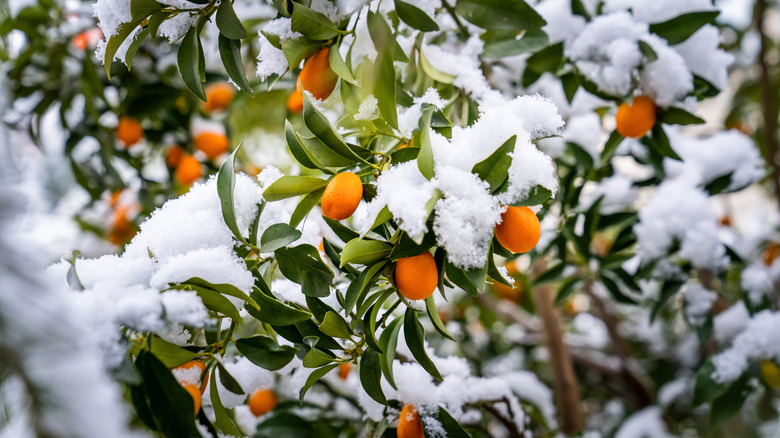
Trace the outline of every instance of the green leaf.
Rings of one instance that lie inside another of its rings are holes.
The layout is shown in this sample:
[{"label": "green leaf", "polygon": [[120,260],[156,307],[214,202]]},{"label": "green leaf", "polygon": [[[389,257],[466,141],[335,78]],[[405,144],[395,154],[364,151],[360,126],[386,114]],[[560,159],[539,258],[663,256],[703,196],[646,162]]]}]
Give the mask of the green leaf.
[{"label": "green leaf", "polygon": [[189,29],[182,40],[177,53],[177,62],[180,73],[183,80],[188,89],[200,99],[205,102],[207,100],[203,88],[201,77],[201,70],[200,65],[203,58],[203,54],[199,39],[197,26]]},{"label": "green leaf", "polygon": [[652,143],[658,153],[662,156],[671,158],[679,161],[683,161],[672,148],[670,144],[669,140],[660,123],[656,123],[653,127],[652,132]]},{"label": "green leaf", "polygon": [[713,401],[725,393],[730,385],[716,382],[713,377],[715,370],[711,356],[702,364],[698,370],[694,387],[692,405],[694,407]]},{"label": "green leaf", "polygon": [[558,293],[556,296],[554,305],[558,306],[562,305],[577,289],[575,288],[581,280],[579,277],[570,277],[561,283]]},{"label": "green leaf", "polygon": [[296,354],[297,349],[289,346],[281,346],[269,337],[258,335],[259,336],[237,339],[235,342],[236,347],[240,353],[253,363],[263,368],[271,371],[275,371],[280,369],[289,363]]},{"label": "green leaf", "polygon": [[387,290],[380,295],[374,304],[369,307],[364,316],[363,321],[363,332],[365,336],[366,342],[369,346],[379,352],[383,352],[378,342],[375,337],[376,327],[379,312],[387,299],[393,294],[393,290]]},{"label": "green leaf", "polygon": [[246,306],[247,310],[253,317],[262,322],[273,325],[287,325],[294,324],[308,320],[312,317],[311,313],[284,304],[272,297],[256,288],[252,296],[259,305],[259,310]]},{"label": "green leaf", "polygon": [[299,66],[302,61],[317,52],[322,46],[321,42],[311,40],[307,38],[292,38],[285,40],[282,44],[282,50],[291,71]]},{"label": "green leaf", "polygon": [[398,129],[396,102],[396,74],[394,64],[394,55],[396,44],[389,26],[383,16],[368,10],[367,21],[372,40],[378,53],[375,64],[372,81],[373,85],[373,94],[377,99],[380,113],[391,128]]},{"label": "green leaf", "polygon": [[224,221],[235,237],[240,241],[249,244],[242,235],[238,227],[235,211],[234,200],[235,174],[234,163],[236,155],[241,146],[240,144],[222,165],[218,171],[217,180],[217,191],[220,201],[221,210]]},{"label": "green leaf", "polygon": [[420,49],[420,65],[424,73],[434,80],[446,84],[452,84],[456,77],[456,76],[446,73],[442,72],[431,65],[424,53],[424,51]]},{"label": "green leaf", "polygon": [[617,130],[613,130],[607,140],[605,144],[604,148],[601,154],[601,162],[604,163],[608,162],[612,157],[620,144],[624,138]]},{"label": "green leaf", "polygon": [[645,63],[650,63],[656,61],[658,58],[658,56],[652,47],[646,42],[642,40],[638,40],[638,46],[641,52],[645,59]]},{"label": "green leaf", "polygon": [[395,9],[399,18],[412,28],[426,32],[439,31],[439,26],[433,19],[420,9],[415,6],[400,0],[395,0]]},{"label": "green leaf", "polygon": [[391,252],[393,247],[385,242],[374,240],[364,240],[356,238],[349,241],[342,250],[340,268],[349,263],[354,263],[368,265],[375,263],[387,257]]},{"label": "green leaf", "polygon": [[310,193],[303,197],[296,207],[291,216],[290,222],[290,226],[295,227],[303,220],[320,200],[324,192],[324,188],[321,188]]},{"label": "green leaf", "polygon": [[669,107],[661,113],[659,118],[662,123],[673,125],[681,125],[704,124],[705,120],[683,109],[676,107]]},{"label": "green leaf", "polygon": [[483,56],[487,58],[499,58],[518,55],[528,53],[534,53],[546,47],[549,43],[549,39],[546,33],[540,29],[535,29],[525,33],[522,37],[516,36],[496,41],[486,42],[484,49]]},{"label": "green leaf", "polygon": [[157,336],[152,336],[150,339],[150,351],[168,368],[172,368],[197,358],[197,354],[176,345],[168,342]]},{"label": "green leaf", "polygon": [[396,242],[390,255],[390,259],[394,261],[403,258],[416,256],[430,250],[430,248],[434,246],[436,242],[435,234],[432,232],[425,233],[421,243],[416,242],[405,232],[401,232],[399,240]]},{"label": "green leaf", "polygon": [[205,307],[213,311],[226,316],[234,320],[239,323],[242,323],[243,321],[238,311],[231,301],[212,288],[190,284],[180,284],[182,285],[172,286],[171,289],[182,290],[192,290],[200,297]]},{"label": "green leaf", "polygon": [[331,283],[334,277],[333,273],[322,260],[317,249],[310,245],[304,244],[296,247],[288,248],[281,248],[275,251],[276,256],[279,268],[283,275],[290,280],[302,286],[302,291],[305,295],[321,297],[329,296]]},{"label": "green leaf", "polygon": [[148,28],[141,31],[136,37],[131,44],[126,53],[125,58],[125,64],[127,65],[128,71],[130,71],[133,59],[142,44],[149,35],[149,30]]},{"label": "green leaf", "polygon": [[566,262],[561,262],[551,267],[534,279],[534,284],[538,285],[549,282],[554,281],[560,278],[564,271],[566,266]]},{"label": "green leaf", "polygon": [[110,70],[114,57],[120,46],[139,25],[146,17],[139,17],[141,18],[131,19],[131,22],[121,23],[117,29],[117,33],[110,37],[108,39],[106,46],[103,60],[106,73],[109,80],[111,79]]},{"label": "green leaf", "polygon": [[359,372],[361,384],[363,388],[370,397],[379,403],[386,405],[387,401],[381,387],[381,378],[380,355],[372,349],[366,349],[361,357],[359,367]]},{"label": "green leaf", "polygon": [[328,311],[319,327],[320,330],[327,335],[338,338],[348,338],[353,334],[343,317],[334,312]]},{"label": "green leaf", "polygon": [[713,23],[720,12],[718,11],[702,11],[683,14],[664,22],[650,24],[649,28],[651,32],[667,40],[670,45],[675,45],[684,41],[690,37],[704,25]]},{"label": "green leaf", "polygon": [[685,282],[677,280],[665,280],[661,288],[659,299],[653,306],[650,316],[650,324],[652,325],[656,317],[666,302],[674,296],[675,296]]},{"label": "green leaf", "polygon": [[530,6],[524,0],[461,0],[457,2],[456,11],[461,17],[474,24],[485,29],[500,30],[530,30],[540,28],[546,24],[545,20]]},{"label": "green leaf", "polygon": [[308,38],[315,40],[327,40],[333,38],[339,34],[338,28],[326,16],[307,7],[299,3],[295,3],[291,19],[291,30],[301,34]]},{"label": "green leaf", "polygon": [[510,205],[515,206],[530,206],[539,205],[543,203],[552,196],[552,192],[548,189],[540,185],[536,185],[538,186],[533,187],[522,201],[510,204]]},{"label": "green leaf", "polygon": [[301,402],[302,402],[306,393],[311,387],[311,386],[322,378],[335,368],[339,366],[339,364],[332,364],[317,369],[312,372],[307,379],[304,385],[301,389],[299,394],[299,398]]},{"label": "green leaf", "polygon": [[403,320],[401,316],[392,321],[382,333],[378,342],[378,343],[383,353],[380,362],[380,366],[385,377],[392,387],[397,389],[393,375],[393,362],[395,358],[397,345],[398,337]]},{"label": "green leaf", "polygon": [[[315,348],[313,344],[310,350],[305,355],[302,361],[302,365],[307,368],[318,368],[334,361],[335,359],[333,355],[321,349]],[[315,341],[319,338],[314,337]]]},{"label": "green leaf", "polygon": [[710,430],[714,431],[729,419],[740,411],[751,391],[752,387],[749,383],[749,376],[745,375],[734,382],[728,387],[727,391],[714,400],[711,405],[710,420]]},{"label": "green leaf", "polygon": [[223,0],[218,7],[216,14],[216,23],[221,35],[233,40],[240,40],[247,37],[247,33],[244,27],[234,11],[232,1],[228,0]]},{"label": "green leaf", "polygon": [[349,68],[343,60],[337,46],[335,45],[331,47],[329,54],[329,65],[332,71],[338,75],[341,79],[350,83],[357,85],[357,84]]},{"label": "green leaf", "polygon": [[500,283],[505,285],[510,288],[514,286],[510,281],[506,279],[499,269],[495,262],[495,257],[494,257],[496,245],[494,242],[495,239],[491,239],[488,252],[487,269],[487,275]]},{"label": "green leaf", "polygon": [[153,45],[156,45],[156,39],[158,32],[159,26],[173,14],[170,12],[156,12],[149,17],[148,28],[151,40]]},{"label": "green leaf", "polygon": [[433,295],[429,295],[425,300],[427,313],[435,329],[443,336],[451,340],[456,341],[448,332],[438,312]]},{"label": "green leaf", "polygon": [[136,366],[143,377],[142,387],[148,403],[148,413],[153,417],[162,435],[170,437],[201,437],[195,425],[194,404],[192,397],[177,381],[166,366],[153,355],[141,349],[138,354]]},{"label": "green leaf", "polygon": [[357,232],[337,221],[326,217],[327,216],[322,216],[326,223],[332,230],[338,238],[345,242],[348,242],[354,239],[360,238]]},{"label": "green leaf", "polygon": [[581,84],[580,85],[579,77],[576,73],[572,72],[565,74],[560,77],[561,82],[567,102],[571,104],[576,93],[579,89]]},{"label": "green leaf", "polygon": [[315,177],[301,176],[283,176],[273,183],[264,191],[263,196],[267,201],[271,202],[280,200],[295,196],[304,195],[319,189],[323,189],[328,183],[328,181]]},{"label": "green leaf", "polygon": [[482,161],[474,165],[471,171],[489,184],[491,193],[497,189],[507,180],[509,167],[511,166],[512,158],[509,154],[513,152],[516,144],[516,135],[513,135],[490,155]]},{"label": "green leaf", "polygon": [[[218,41],[218,46],[222,63],[225,68],[228,75],[232,80],[245,93],[251,96],[255,94],[245,74],[241,54],[241,40],[230,39],[220,34]],[[225,4],[226,2],[221,3]]]},{"label": "green leaf", "polygon": [[235,379],[224,367],[221,362],[217,361],[217,366],[219,374],[219,378],[220,382],[226,389],[235,394],[241,395],[245,393],[238,382]]},{"label": "green leaf", "polygon": [[445,431],[448,438],[471,438],[471,435],[461,426],[459,422],[446,411],[443,407],[439,406],[438,419]]},{"label": "green leaf", "polygon": [[198,277],[191,277],[182,284],[192,285],[213,290],[221,294],[236,297],[248,303],[252,306],[257,307],[256,302],[248,295],[236,287],[230,284],[213,284]]},{"label": "green leaf", "polygon": [[362,157],[354,150],[347,145],[342,138],[333,128],[328,120],[312,103],[307,93],[303,93],[303,117],[307,128],[329,148],[338,154],[354,163],[360,161],[367,163],[364,158],[369,155],[364,152]]},{"label": "green leaf", "polygon": [[420,130],[420,151],[417,157],[417,165],[422,175],[429,180],[435,176],[433,153],[430,138],[430,128],[431,118],[434,110],[434,106],[426,106],[422,111],[422,115],[419,121],[418,129]]},{"label": "green leaf", "polygon": [[164,5],[161,4],[154,0],[130,0],[130,9],[132,20],[140,19],[142,21],[151,15],[163,9]]},{"label": "green leaf", "polygon": [[580,16],[586,19],[586,21],[590,21],[591,17],[583,3],[582,0],[571,0],[571,6],[572,14]]},{"label": "green leaf", "polygon": [[215,422],[220,431],[228,435],[239,436],[244,436],[223,405],[220,398],[218,388],[216,381],[217,378],[216,373],[212,373],[210,385],[210,397],[216,421]]},{"label": "green leaf", "polygon": [[415,309],[407,308],[404,318],[404,335],[407,345],[415,358],[423,368],[433,377],[437,380],[442,381],[443,379],[435,365],[428,356],[424,348],[424,330],[417,318]]},{"label": "green leaf", "polygon": [[478,296],[480,290],[477,285],[475,285],[467,274],[465,270],[457,267],[447,260],[445,263],[445,269],[447,277],[454,284],[473,296]]},{"label": "green leaf", "polygon": [[286,246],[298,240],[303,235],[300,231],[289,225],[282,223],[274,224],[266,229],[261,238],[260,253],[266,253],[273,252],[278,249]]},{"label": "green leaf", "polygon": [[381,270],[386,264],[386,262],[380,262],[365,268],[357,278],[351,282],[346,292],[345,297],[344,309],[348,315],[354,307],[376,282]]}]

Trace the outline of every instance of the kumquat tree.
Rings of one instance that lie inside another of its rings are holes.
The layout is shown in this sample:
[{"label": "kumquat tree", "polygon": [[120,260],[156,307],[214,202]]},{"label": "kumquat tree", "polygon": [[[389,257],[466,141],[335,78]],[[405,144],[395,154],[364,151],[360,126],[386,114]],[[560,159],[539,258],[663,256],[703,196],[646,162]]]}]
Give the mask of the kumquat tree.
[{"label": "kumquat tree", "polygon": [[780,6],[764,0],[0,0],[0,152],[0,438],[245,437],[403,438],[574,437],[588,438],[780,437],[780,127]]}]

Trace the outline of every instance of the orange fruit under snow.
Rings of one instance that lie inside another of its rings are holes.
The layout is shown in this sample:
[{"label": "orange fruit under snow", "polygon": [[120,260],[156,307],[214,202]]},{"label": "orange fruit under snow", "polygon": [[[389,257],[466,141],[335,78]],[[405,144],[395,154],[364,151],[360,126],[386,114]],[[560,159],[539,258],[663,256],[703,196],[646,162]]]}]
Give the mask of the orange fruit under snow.
[{"label": "orange fruit under snow", "polygon": [[296,90],[288,97],[287,106],[289,111],[297,113],[301,112],[303,108],[303,98],[302,91],[305,90],[312,94],[317,100],[323,100],[330,96],[334,89],[338,81],[338,76],[330,69],[329,60],[330,47],[323,47],[305,61],[297,80]]},{"label": "orange fruit under snow", "polygon": [[258,417],[273,410],[276,406],[278,402],[276,395],[271,389],[258,389],[251,394],[248,400],[249,409],[255,417]]},{"label": "orange fruit under snow", "polygon": [[116,130],[117,139],[123,143],[127,147],[134,145],[144,138],[144,132],[138,120],[134,118],[125,116],[120,118]]},{"label": "orange fruit under snow", "polygon": [[424,436],[423,426],[418,412],[414,405],[407,404],[402,409],[399,418],[397,428],[397,438],[423,438]]},{"label": "orange fruit under snow", "polygon": [[634,98],[631,107],[624,101],[619,107],[616,114],[616,129],[623,137],[638,138],[643,137],[647,132],[651,130],[656,121],[656,108],[653,100],[646,96],[638,96]]},{"label": "orange fruit under snow", "polygon": [[202,170],[201,163],[192,155],[187,154],[182,157],[175,170],[175,177],[178,182],[183,185],[188,186],[192,184],[202,176]]},{"label": "orange fruit under snow", "polygon": [[224,134],[213,132],[202,132],[196,136],[193,140],[195,148],[203,152],[210,161],[217,158],[229,150],[229,140]]},{"label": "orange fruit under snow", "polygon": [[136,233],[136,230],[133,224],[128,217],[128,212],[129,208],[126,206],[117,206],[114,212],[114,216],[109,234],[107,240],[115,245],[122,245],[129,242],[133,238]]},{"label": "orange fruit under snow", "polygon": [[226,82],[218,82],[210,85],[205,88],[206,102],[200,103],[205,111],[209,112],[226,110],[229,106],[233,98],[236,91],[235,87]]},{"label": "orange fruit under snow", "polygon": [[497,224],[495,228],[495,235],[501,245],[508,250],[515,253],[524,253],[529,251],[535,247],[539,240],[540,236],[540,224],[538,219],[534,212],[528,207],[518,207],[508,206],[506,210],[501,216],[501,223]]},{"label": "orange fruit under snow", "polygon": [[400,293],[406,298],[412,300],[423,300],[430,296],[435,290],[438,284],[438,269],[431,253],[427,251],[419,255],[399,259],[396,264],[394,275],[395,284]]},{"label": "orange fruit under snow", "polygon": [[327,185],[322,197],[321,204],[323,215],[334,220],[342,220],[351,216],[357,208],[362,197],[363,189],[362,183],[359,177],[355,174],[351,172],[344,172],[335,176]]}]

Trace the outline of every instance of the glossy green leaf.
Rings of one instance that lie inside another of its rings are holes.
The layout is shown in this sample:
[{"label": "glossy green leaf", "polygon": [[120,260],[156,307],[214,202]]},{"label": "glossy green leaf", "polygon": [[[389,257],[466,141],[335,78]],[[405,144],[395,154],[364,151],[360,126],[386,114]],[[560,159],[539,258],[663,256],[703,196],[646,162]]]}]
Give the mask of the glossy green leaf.
[{"label": "glossy green leaf", "polygon": [[363,388],[370,397],[381,404],[388,404],[381,387],[381,378],[382,374],[380,364],[380,355],[372,349],[366,349],[361,357],[359,365],[359,372],[361,384]]},{"label": "glossy green leaf", "polygon": [[416,311],[410,308],[407,308],[404,319],[404,336],[407,344],[414,357],[423,368],[433,377],[437,380],[442,381],[443,379],[440,373],[433,362],[428,356],[424,348],[424,330],[417,318]]},{"label": "glossy green leaf", "polygon": [[425,73],[427,75],[434,80],[446,84],[452,84],[456,77],[456,76],[446,73],[442,72],[436,68],[430,63],[425,55],[423,50],[420,50],[420,66]]},{"label": "glossy green leaf", "polygon": [[183,283],[213,290],[221,294],[235,297],[240,299],[255,307],[257,306],[256,302],[247,294],[231,284],[214,284],[206,281],[198,277],[192,277]]},{"label": "glossy green leaf", "polygon": [[241,395],[245,393],[241,386],[222,364],[221,362],[217,361],[217,365],[219,376],[220,383],[224,387],[231,392],[235,394]]},{"label": "glossy green leaf", "polygon": [[357,152],[347,145],[342,138],[331,125],[327,118],[312,104],[308,94],[303,93],[303,117],[307,128],[331,150],[354,163],[358,161],[366,162],[365,159],[369,154],[363,153],[361,157]]},{"label": "glossy green leaf", "polygon": [[683,161],[676,152],[672,148],[668,138],[660,123],[656,123],[652,129],[652,143],[658,153],[662,156],[671,158],[679,161]]},{"label": "glossy green leaf", "polygon": [[317,41],[311,40],[307,38],[291,38],[285,40],[282,44],[282,50],[291,71],[299,66],[302,61],[317,52],[322,47],[322,43]]},{"label": "glossy green leaf", "polygon": [[447,260],[445,263],[445,271],[448,279],[454,284],[473,296],[478,296],[480,290],[471,280],[464,270],[455,266]]},{"label": "glossy green leaf", "polygon": [[338,75],[341,79],[350,83],[357,85],[357,83],[350,70],[343,59],[338,49],[338,46],[334,45],[329,52],[329,65],[332,71]]},{"label": "glossy green leaf", "polygon": [[722,395],[727,391],[729,385],[719,383],[714,380],[715,367],[710,357],[698,368],[696,379],[694,386],[692,406],[696,407],[714,400]]},{"label": "glossy green leaf", "polygon": [[435,302],[434,295],[431,295],[425,299],[426,309],[428,315],[435,329],[443,336],[451,340],[456,341],[448,332],[438,312]]},{"label": "glossy green leaf", "polygon": [[419,121],[420,139],[420,151],[417,158],[417,165],[422,175],[429,180],[435,176],[433,154],[430,137],[430,128],[431,118],[434,110],[434,106],[427,106],[422,110],[422,115]]},{"label": "glossy green leaf", "polygon": [[489,184],[491,193],[500,187],[508,179],[508,171],[512,163],[512,158],[509,154],[513,152],[516,144],[516,135],[513,135],[490,155],[482,161],[474,165],[471,172],[478,176]]},{"label": "glossy green leaf", "polygon": [[288,245],[294,242],[300,238],[302,234],[300,231],[289,225],[283,223],[273,224],[266,229],[261,238],[260,252],[265,253],[272,252],[280,248]]},{"label": "glossy green leaf", "polygon": [[222,0],[217,8],[216,17],[216,23],[221,35],[234,40],[240,40],[246,38],[247,34],[246,30],[237,16],[234,10],[232,1],[228,0]]},{"label": "glossy green leaf", "polygon": [[352,332],[343,317],[334,312],[328,311],[319,327],[320,330],[327,335],[338,338],[347,338],[351,336]]},{"label": "glossy green leaf", "polygon": [[704,124],[705,120],[683,109],[676,107],[670,107],[662,111],[659,118],[662,123],[673,125],[681,125]]},{"label": "glossy green leaf", "polygon": [[247,243],[239,230],[235,212],[234,199],[235,175],[234,161],[237,153],[241,146],[239,145],[225,162],[221,166],[217,176],[217,191],[220,201],[222,216],[227,226],[238,240],[242,242]]},{"label": "glossy green leaf", "polygon": [[448,438],[471,438],[471,436],[456,419],[443,408],[444,407],[439,406],[438,419],[446,433]]},{"label": "glossy green leaf", "polygon": [[152,336],[150,339],[150,351],[156,357],[168,368],[172,368],[197,358],[197,354],[176,345],[168,342],[157,336]]},{"label": "glossy green leaf", "polygon": [[720,12],[718,11],[701,11],[682,14],[664,22],[649,24],[650,31],[663,38],[671,45],[678,44],[686,40],[704,25],[713,23]]},{"label": "glossy green leaf", "polygon": [[260,321],[273,325],[287,325],[294,324],[308,320],[312,317],[311,313],[287,305],[279,301],[256,288],[252,296],[259,305],[259,310],[247,307],[247,311],[255,318]]},{"label": "glossy green leaf", "polygon": [[638,46],[641,52],[645,59],[645,63],[650,63],[655,61],[659,58],[652,46],[646,42],[642,40],[638,40]]},{"label": "glossy green leaf", "polygon": [[127,65],[128,71],[131,71],[132,62],[138,50],[145,40],[149,35],[149,30],[148,28],[141,31],[135,38],[129,47],[126,53],[125,58],[125,64]]},{"label": "glossy green leaf", "polygon": [[110,70],[115,55],[119,48],[130,35],[146,17],[139,17],[128,22],[120,24],[117,29],[117,33],[108,38],[105,49],[104,57],[103,60],[105,69],[108,79],[111,79]]},{"label": "glossy green leaf", "polygon": [[334,369],[340,365],[338,364],[332,364],[317,369],[312,372],[307,379],[300,391],[299,396],[300,401],[303,401],[306,392],[310,389],[312,385],[318,381]]},{"label": "glossy green leaf", "polygon": [[341,267],[348,263],[362,264],[367,265],[375,263],[387,257],[394,248],[387,243],[375,240],[364,240],[356,238],[349,241],[343,248],[341,256]]},{"label": "glossy green leaf", "polygon": [[753,391],[753,387],[749,382],[750,378],[744,374],[742,377],[732,383],[724,393],[717,398],[711,403],[710,420],[710,430],[715,431],[729,419],[740,412],[747,398]]},{"label": "glossy green leaf", "polygon": [[170,12],[164,12],[160,11],[153,14],[149,17],[148,28],[151,41],[153,45],[156,45],[156,40],[159,28],[162,23],[169,18],[173,14]]},{"label": "glossy green leaf", "polygon": [[438,31],[439,27],[435,20],[429,16],[419,8],[409,3],[399,0],[395,0],[395,9],[399,18],[412,28],[427,32]]},{"label": "glossy green leaf", "polygon": [[318,368],[322,366],[326,365],[334,361],[335,359],[332,355],[318,348],[312,346],[308,353],[307,352],[302,361],[302,365],[307,368]]},{"label": "glossy green leaf", "polygon": [[396,350],[399,332],[403,321],[403,317],[398,317],[387,326],[380,336],[378,343],[383,353],[380,359],[380,366],[385,377],[392,387],[397,389],[393,375],[393,364],[396,354]]},{"label": "glossy green leaf", "polygon": [[164,7],[164,5],[154,0],[130,0],[130,8],[131,16],[132,20],[141,19],[145,19],[151,15],[162,10]]},{"label": "glossy green leaf", "polygon": [[367,16],[367,21],[371,38],[378,53],[374,69],[372,81],[373,95],[377,98],[379,111],[391,128],[398,129],[396,102],[396,75],[394,63],[394,55],[396,44],[389,26],[383,16],[369,10]]},{"label": "glossy green leaf", "polygon": [[534,29],[520,36],[486,43],[484,47],[483,57],[492,58],[500,58],[510,56],[514,56],[527,53],[532,53],[541,50],[549,44],[549,39],[546,33],[540,29]]},{"label": "glossy green leaf", "polygon": [[300,3],[295,3],[291,19],[291,30],[299,33],[310,39],[317,40],[327,40],[338,35],[338,28],[324,15],[311,9]]},{"label": "glossy green leaf", "polygon": [[302,291],[305,295],[321,297],[329,296],[330,292],[330,286],[334,276],[333,272],[324,263],[321,258],[317,249],[310,245],[304,244],[296,247],[288,248],[281,248],[275,251],[276,256],[279,268],[283,275],[290,280],[302,286]]},{"label": "glossy green leaf", "polygon": [[228,435],[239,436],[243,436],[240,430],[223,405],[220,398],[218,389],[216,373],[212,373],[210,381],[210,396],[212,407],[214,413],[216,426],[220,429],[220,431]]},{"label": "glossy green leaf", "polygon": [[291,216],[290,222],[290,226],[297,227],[300,223],[318,203],[321,199],[324,192],[324,188],[312,192],[303,197],[296,207]]},{"label": "glossy green leaf", "polygon": [[612,157],[620,144],[624,138],[617,130],[613,130],[607,140],[605,144],[604,148],[601,154],[601,162],[604,163],[608,162]]},{"label": "glossy green leaf", "polygon": [[386,262],[380,262],[367,267],[366,267],[356,279],[350,283],[345,295],[345,301],[344,308],[347,313],[350,313],[360,298],[365,295],[368,291],[375,283],[383,267],[385,266]]},{"label": "glossy green leaf", "polygon": [[530,206],[539,205],[543,203],[547,200],[552,196],[552,192],[548,189],[540,185],[536,185],[538,186],[533,187],[522,201],[510,204],[513,206]]},{"label": "glossy green leaf", "polygon": [[230,39],[220,34],[218,41],[218,46],[222,63],[225,68],[228,75],[232,80],[243,92],[251,96],[254,92],[246,76],[241,55],[241,40]]},{"label": "glossy green leaf", "polygon": [[295,196],[303,195],[325,187],[329,181],[314,177],[302,176],[283,176],[270,185],[264,192],[263,196],[267,201],[271,202],[280,200]]},{"label": "glossy green leaf", "polygon": [[381,353],[383,352],[375,336],[376,330],[376,326],[380,311],[386,300],[393,295],[393,290],[388,290],[380,294],[377,300],[370,306],[364,315],[363,322],[363,332],[365,336],[366,342],[373,349]]},{"label": "glossy green leaf", "polygon": [[200,44],[198,32],[197,30],[198,26],[190,28],[185,35],[180,44],[177,54],[177,62],[180,73],[183,80],[188,89],[200,99],[206,102],[206,97],[203,88],[200,65],[203,54]]},{"label": "glossy green leaf", "polygon": [[458,0],[456,8],[457,14],[470,22],[485,29],[525,30],[538,29],[546,24],[545,20],[530,6],[524,0]]},{"label": "glossy green leaf", "polygon": [[258,335],[252,337],[237,339],[235,345],[239,352],[254,364],[271,371],[279,370],[290,362],[295,355],[298,349],[288,346],[282,346],[276,343],[272,338],[266,336]]}]

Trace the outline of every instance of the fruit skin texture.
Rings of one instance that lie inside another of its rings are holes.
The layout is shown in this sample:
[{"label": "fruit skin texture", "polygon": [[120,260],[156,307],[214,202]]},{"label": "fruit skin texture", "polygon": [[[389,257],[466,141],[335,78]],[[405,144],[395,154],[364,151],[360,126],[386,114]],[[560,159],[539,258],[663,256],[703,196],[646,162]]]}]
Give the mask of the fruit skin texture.
[{"label": "fruit skin texture", "polygon": [[351,216],[358,206],[362,197],[363,189],[362,183],[359,177],[355,174],[351,172],[344,172],[337,175],[329,182],[324,191],[321,203],[322,211],[325,216],[334,220],[342,220]]},{"label": "fruit skin texture", "polygon": [[120,118],[117,126],[116,133],[117,138],[127,147],[133,146],[141,140],[144,136],[144,132],[139,122],[134,118],[125,116]]},{"label": "fruit skin texture", "polygon": [[204,89],[207,99],[207,100],[201,104],[204,110],[208,112],[221,111],[226,110],[229,106],[234,96],[236,90],[233,86],[226,82],[220,82],[209,85]]},{"label": "fruit skin texture", "polygon": [[273,410],[276,406],[278,402],[275,393],[269,389],[258,389],[251,394],[249,398],[248,403],[250,410],[255,417],[258,417]]},{"label": "fruit skin texture", "polygon": [[199,411],[201,407],[201,392],[197,385],[192,384],[188,384],[184,386],[185,390],[192,396],[194,405],[194,411],[196,415]]},{"label": "fruit skin texture", "polygon": [[175,173],[176,180],[183,185],[188,186],[192,184],[202,176],[202,171],[201,164],[193,155],[184,155],[177,166]]},{"label": "fruit skin texture", "polygon": [[427,251],[419,255],[411,257],[402,258],[398,260],[395,269],[394,278],[396,286],[400,293],[406,298],[412,300],[423,300],[430,296],[435,290],[438,284],[438,270],[434,259],[432,255]]},{"label": "fruit skin texture", "polygon": [[633,99],[632,107],[625,102],[620,105],[617,111],[616,118],[616,129],[622,136],[632,138],[640,138],[647,134],[652,128],[656,120],[656,110],[654,102],[648,96],[638,96]]},{"label": "fruit skin texture", "polygon": [[209,160],[213,160],[229,150],[229,139],[223,134],[212,132],[202,132],[196,136],[193,140],[195,148],[203,152]]},{"label": "fruit skin texture", "polygon": [[506,211],[501,215],[502,221],[495,228],[495,235],[501,245],[508,250],[515,253],[524,253],[533,249],[538,242],[540,237],[540,224],[538,219],[532,210],[527,207],[516,207],[508,206]]},{"label": "fruit skin texture", "polygon": [[763,380],[771,387],[775,389],[780,388],[780,368],[771,360],[765,360],[767,359],[761,361],[761,375]]},{"label": "fruit skin texture", "polygon": [[303,99],[302,90],[306,90],[319,100],[323,100],[330,96],[334,89],[338,81],[338,76],[330,69],[329,60],[330,47],[323,47],[313,55],[306,60],[302,69],[299,75],[295,91],[289,96],[287,104],[288,110],[295,113],[300,113],[303,108]]},{"label": "fruit skin texture", "polygon": [[416,408],[412,405],[408,404],[402,408],[399,418],[397,429],[397,438],[424,438],[424,433],[422,423]]}]

